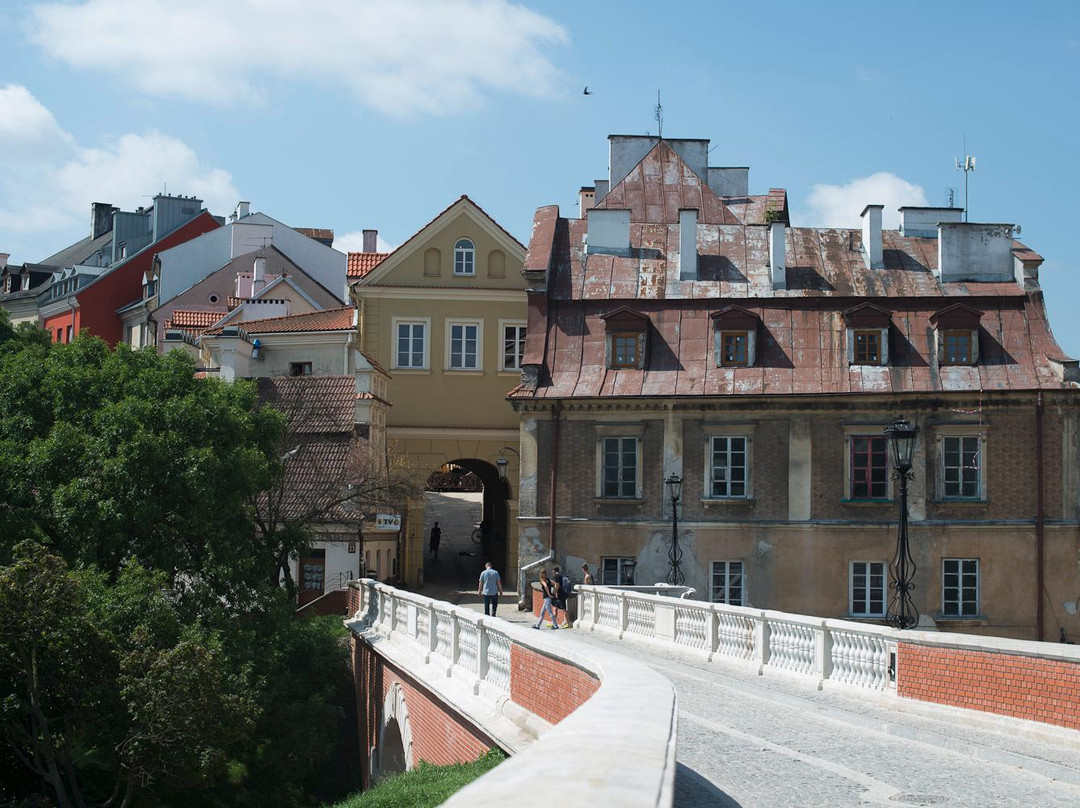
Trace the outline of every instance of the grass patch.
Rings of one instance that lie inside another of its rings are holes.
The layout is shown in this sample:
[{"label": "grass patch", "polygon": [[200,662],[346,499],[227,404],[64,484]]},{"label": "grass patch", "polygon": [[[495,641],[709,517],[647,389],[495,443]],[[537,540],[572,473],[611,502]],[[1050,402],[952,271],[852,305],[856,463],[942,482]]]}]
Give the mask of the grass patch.
[{"label": "grass patch", "polygon": [[459,790],[490,770],[507,758],[504,752],[493,748],[486,755],[471,763],[437,766],[421,761],[417,768],[383,780],[371,790],[354,795],[329,808],[435,808]]}]

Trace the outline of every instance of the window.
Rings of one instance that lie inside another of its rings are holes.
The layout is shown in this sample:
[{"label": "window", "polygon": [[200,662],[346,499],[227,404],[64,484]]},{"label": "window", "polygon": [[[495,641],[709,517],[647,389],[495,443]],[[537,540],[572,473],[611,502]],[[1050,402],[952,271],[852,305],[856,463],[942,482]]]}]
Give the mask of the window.
[{"label": "window", "polygon": [[854,500],[887,499],[889,495],[888,488],[888,441],[884,435],[852,435],[849,439],[850,452],[849,477],[850,482],[849,499]]},{"label": "window", "polygon": [[639,333],[629,332],[631,333],[615,333],[611,335],[611,368],[637,368],[639,363]]},{"label": "window", "polygon": [[865,617],[880,617],[885,615],[885,597],[886,591],[885,564],[881,562],[856,561],[851,563],[850,576],[850,603],[849,612],[852,616]]},{"label": "window", "polygon": [[942,596],[942,614],[947,617],[976,617],[979,612],[979,559],[943,559]]},{"label": "window", "polygon": [[73,326],[69,324],[66,328],[66,337],[65,341],[69,344],[72,340],[73,332]]},{"label": "window", "polygon": [[456,242],[454,250],[454,274],[459,275],[470,276],[475,275],[475,248],[473,242],[467,238],[463,238]]},{"label": "window", "polygon": [[748,496],[748,439],[743,436],[718,436],[710,437],[709,497],[718,498],[730,497],[735,498],[743,498]]},{"label": "window", "polygon": [[616,586],[623,585],[630,586],[634,584],[634,569],[636,565],[636,560],[632,558],[623,558],[614,557],[602,559],[600,584],[606,586]]},{"label": "window", "polygon": [[320,592],[324,591],[325,573],[325,549],[311,549],[305,553],[300,562],[300,584],[302,590]]},{"label": "window", "polygon": [[428,367],[427,356],[427,320],[423,321],[395,321],[396,344],[395,351],[395,368],[404,369],[424,369]]},{"label": "window", "polygon": [[942,459],[941,472],[941,495],[943,499],[966,499],[977,500],[983,498],[982,488],[981,435],[946,435],[941,438],[941,455]]},{"label": "window", "polygon": [[854,345],[854,364],[882,365],[881,352],[881,334],[880,330],[855,329],[853,333]]},{"label": "window", "polygon": [[63,331],[60,327],[56,331],[56,343],[63,343]]},{"label": "window", "polygon": [[637,437],[618,436],[601,438],[601,478],[600,495],[605,498],[638,498],[638,450],[639,442]]},{"label": "window", "polygon": [[447,368],[453,370],[482,370],[482,327],[480,322],[447,321]]},{"label": "window", "polygon": [[290,362],[290,376],[301,376],[312,375],[312,362]]},{"label": "window", "polygon": [[941,360],[942,365],[973,365],[972,349],[972,332],[964,330],[947,330],[942,333],[943,349]]},{"label": "window", "polygon": [[749,354],[748,347],[749,343],[748,332],[725,331],[720,333],[720,366],[732,366],[745,367],[749,365]]},{"label": "window", "polygon": [[526,326],[522,324],[512,324],[502,323],[502,353],[501,370],[510,371],[520,370],[524,350],[526,331]]},{"label": "window", "polygon": [[716,603],[721,603],[738,606],[744,606],[744,597],[745,583],[743,561],[713,561],[711,567],[710,601]]}]

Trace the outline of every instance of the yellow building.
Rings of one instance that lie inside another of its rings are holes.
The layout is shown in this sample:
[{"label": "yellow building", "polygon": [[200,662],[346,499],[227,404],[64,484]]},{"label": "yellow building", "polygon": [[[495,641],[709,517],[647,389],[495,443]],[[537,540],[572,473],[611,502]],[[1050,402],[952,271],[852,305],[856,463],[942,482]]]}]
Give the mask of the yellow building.
[{"label": "yellow building", "polygon": [[[528,303],[521,271],[526,249],[467,196],[462,196],[391,254],[377,261],[363,261],[365,253],[350,255],[350,265],[365,265],[363,274],[351,287],[357,307],[361,350],[390,370],[387,436],[391,451],[404,452],[415,466],[433,473],[450,468],[473,472],[484,485],[483,518],[490,527],[485,553],[500,570],[515,569],[518,543],[506,541],[517,518],[518,418],[506,400],[507,393],[519,383]],[[402,576],[406,584],[421,584],[425,546],[423,500],[409,502],[403,523]],[[505,469],[505,482],[500,478],[499,467]]]}]

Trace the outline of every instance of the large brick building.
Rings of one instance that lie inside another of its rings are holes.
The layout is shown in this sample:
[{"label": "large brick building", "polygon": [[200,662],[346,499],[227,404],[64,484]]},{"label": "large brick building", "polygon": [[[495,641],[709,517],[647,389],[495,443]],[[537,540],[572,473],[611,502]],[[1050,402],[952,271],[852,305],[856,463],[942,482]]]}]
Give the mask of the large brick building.
[{"label": "large brick building", "polygon": [[522,385],[509,397],[521,419],[520,565],[550,555],[573,571],[589,561],[607,582],[651,583],[669,578],[673,520],[664,480],[674,474],[683,480],[678,512],[681,570],[699,598],[833,617],[882,619],[889,605],[889,566],[896,544],[896,482],[883,429],[903,415],[919,427],[909,505],[917,605],[926,627],[1052,640],[1080,637],[1080,575],[1077,362],[1064,357],[1049,328],[1037,277],[1042,258],[1014,239],[1012,225],[966,223],[958,209],[902,208],[900,230],[882,230],[881,206],[868,199],[861,229],[792,228],[783,189],[750,196],[747,170],[708,167],[708,141],[612,136],[610,177],[583,191],[581,218],[566,218],[554,206],[538,209],[524,269],[530,302]]}]

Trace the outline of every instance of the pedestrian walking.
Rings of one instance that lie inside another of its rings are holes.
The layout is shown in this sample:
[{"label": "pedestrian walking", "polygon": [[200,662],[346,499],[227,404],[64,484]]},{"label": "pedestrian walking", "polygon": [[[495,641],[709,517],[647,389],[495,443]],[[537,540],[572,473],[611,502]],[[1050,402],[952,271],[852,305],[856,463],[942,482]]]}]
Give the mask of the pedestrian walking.
[{"label": "pedestrian walking", "polygon": [[492,563],[488,561],[479,577],[478,594],[483,596],[485,615],[496,616],[499,596],[503,592],[500,574],[493,567]]},{"label": "pedestrian walking", "polygon": [[554,587],[547,574],[546,570],[541,569],[539,575],[539,585],[542,593],[543,601],[539,618],[536,624],[532,625],[534,629],[540,629],[546,614],[551,620],[553,630],[558,628],[558,624],[556,614],[553,607]]},{"label": "pedestrian walking", "polygon": [[583,585],[595,585],[595,580],[593,576],[590,571],[587,563],[582,563]]},{"label": "pedestrian walking", "polygon": [[569,578],[563,573],[560,566],[553,567],[553,586],[554,598],[553,602],[557,610],[561,610],[565,614],[566,623],[560,626],[562,628],[569,628],[570,626],[567,610],[567,599],[572,593],[573,585]]},{"label": "pedestrian walking", "polygon": [[429,549],[430,554],[437,560],[439,547],[441,542],[441,534],[442,532],[438,521],[435,522],[430,532]]}]

